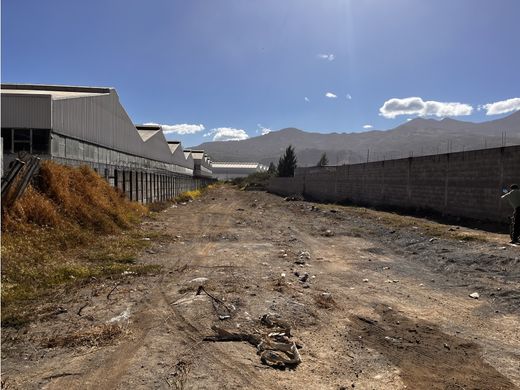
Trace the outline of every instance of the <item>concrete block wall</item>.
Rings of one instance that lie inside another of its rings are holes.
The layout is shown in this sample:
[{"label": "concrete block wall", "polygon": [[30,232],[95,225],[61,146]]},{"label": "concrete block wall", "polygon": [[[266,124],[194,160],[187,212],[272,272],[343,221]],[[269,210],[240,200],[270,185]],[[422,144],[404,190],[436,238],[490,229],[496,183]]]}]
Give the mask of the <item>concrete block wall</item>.
[{"label": "concrete block wall", "polygon": [[269,191],[283,196],[287,196],[301,194],[303,193],[303,182],[302,178],[297,178],[293,177],[287,178],[272,177],[269,182]]},{"label": "concrete block wall", "polygon": [[364,205],[387,206],[412,210],[428,210],[447,215],[500,222],[504,222],[511,211],[510,205],[500,199],[502,189],[512,183],[520,183],[520,145],[498,148],[384,161],[333,167],[322,167],[300,168],[296,170],[294,178],[274,178],[270,181],[269,190],[280,195],[301,194],[319,201],[340,202],[346,201]]}]

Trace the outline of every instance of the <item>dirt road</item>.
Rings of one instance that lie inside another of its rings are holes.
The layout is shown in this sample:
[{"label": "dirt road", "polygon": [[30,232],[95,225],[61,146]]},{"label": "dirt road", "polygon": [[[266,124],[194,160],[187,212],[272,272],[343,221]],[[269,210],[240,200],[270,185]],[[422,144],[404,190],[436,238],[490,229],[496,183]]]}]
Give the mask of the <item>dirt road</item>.
[{"label": "dirt road", "polygon": [[[313,204],[301,201],[288,202],[276,196],[260,192],[244,192],[228,187],[217,187],[194,202],[170,208],[141,226],[161,238],[138,261],[163,265],[161,274],[137,278],[130,274],[121,281],[93,281],[74,294],[56,296],[48,305],[50,314],[24,330],[4,330],[2,351],[4,388],[89,389],[348,389],[514,389],[520,386],[520,247],[507,245],[507,236],[439,224],[420,219],[363,209]],[[245,342],[210,342],[202,339],[213,334],[212,324],[231,331],[266,332],[259,319],[268,313],[290,324],[293,337],[300,345],[302,363],[293,369],[279,370],[262,364],[253,346]],[[231,318],[219,319],[215,301],[204,293],[196,295],[199,285],[230,308]],[[479,299],[468,296],[477,291]]]}]

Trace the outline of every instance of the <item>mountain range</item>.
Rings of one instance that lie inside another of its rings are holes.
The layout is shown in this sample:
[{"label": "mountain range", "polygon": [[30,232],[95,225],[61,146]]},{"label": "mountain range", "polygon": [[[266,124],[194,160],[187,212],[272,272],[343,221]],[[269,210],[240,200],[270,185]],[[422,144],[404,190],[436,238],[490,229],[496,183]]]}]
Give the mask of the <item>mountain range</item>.
[{"label": "mountain range", "polygon": [[330,165],[335,165],[417,156],[520,144],[520,110],[510,115],[496,120],[478,123],[468,122],[446,118],[441,120],[418,118],[409,121],[389,130],[375,130],[352,133],[331,133],[327,134],[303,131],[295,128],[288,128],[240,141],[229,141],[207,142],[194,147],[192,149],[203,149],[211,156],[212,161],[247,161],[264,163],[277,162],[287,146],[292,145],[295,149],[299,166],[309,166],[317,163],[322,153],[326,153]]}]

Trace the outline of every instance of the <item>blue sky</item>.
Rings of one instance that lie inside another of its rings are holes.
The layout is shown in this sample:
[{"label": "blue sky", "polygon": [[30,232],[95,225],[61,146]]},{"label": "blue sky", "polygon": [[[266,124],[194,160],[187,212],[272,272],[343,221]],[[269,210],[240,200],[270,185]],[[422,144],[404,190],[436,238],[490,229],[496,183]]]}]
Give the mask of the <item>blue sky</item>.
[{"label": "blue sky", "polygon": [[60,0],[2,0],[1,74],[3,82],[114,86],[134,123],[162,123],[169,139],[181,139],[185,145],[194,145],[204,141],[234,139],[257,136],[263,131],[292,127],[319,132],[348,132],[390,128],[419,115],[435,118],[446,116],[471,121],[495,119],[520,108],[520,1],[510,0],[191,0],[96,0],[82,1]]}]

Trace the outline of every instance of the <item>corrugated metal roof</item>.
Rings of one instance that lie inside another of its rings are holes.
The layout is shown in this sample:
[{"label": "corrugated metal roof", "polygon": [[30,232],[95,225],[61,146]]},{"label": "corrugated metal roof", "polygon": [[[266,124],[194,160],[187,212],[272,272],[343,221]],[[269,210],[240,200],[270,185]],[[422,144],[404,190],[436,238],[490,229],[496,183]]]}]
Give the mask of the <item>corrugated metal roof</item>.
[{"label": "corrugated metal roof", "polygon": [[265,167],[265,166],[257,162],[212,162],[212,166],[215,168],[234,168],[238,169],[243,168],[260,168]]},{"label": "corrugated metal roof", "polygon": [[45,91],[23,90],[6,90],[2,89],[0,93],[5,94],[30,95],[50,95],[53,100],[76,98],[82,97],[103,95],[99,93],[75,92],[55,91]]},{"label": "corrugated metal roof", "polygon": [[111,93],[111,88],[89,87],[66,86],[50,85],[20,84],[9,84],[3,83],[1,86],[1,93],[4,94],[33,95],[50,95],[53,100],[67,99],[74,98],[107,94]]},{"label": "corrugated metal roof", "polygon": [[[2,84],[2,125],[7,124],[11,127],[47,128],[59,134],[129,154],[179,166],[192,172],[194,166],[193,153],[182,151],[182,145],[177,142],[168,143],[160,126],[154,125],[134,125],[120,102],[115,89],[107,88],[14,84]],[[208,157],[203,151],[197,150],[196,154],[202,166],[210,166]]]}]

